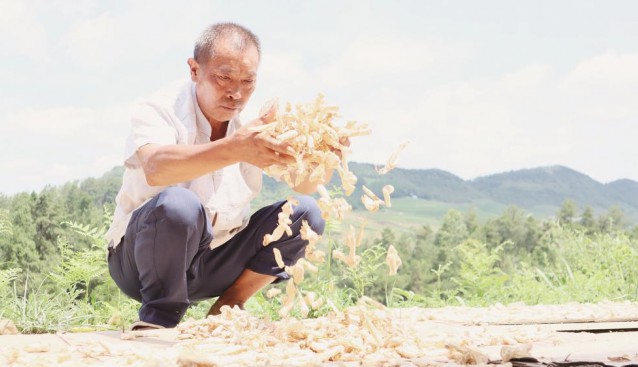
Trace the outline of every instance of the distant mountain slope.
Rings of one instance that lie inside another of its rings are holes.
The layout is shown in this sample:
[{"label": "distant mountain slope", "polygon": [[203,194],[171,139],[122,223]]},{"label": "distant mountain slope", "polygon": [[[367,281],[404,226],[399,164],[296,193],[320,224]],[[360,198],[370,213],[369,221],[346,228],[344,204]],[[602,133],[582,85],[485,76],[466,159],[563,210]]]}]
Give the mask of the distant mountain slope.
[{"label": "distant mountain slope", "polygon": [[529,169],[525,169],[502,173],[477,178],[471,182],[475,188],[494,200],[526,207],[540,205],[560,206],[567,198],[579,203],[584,203],[596,207],[606,207],[609,203],[609,199],[606,194],[604,185],[581,173],[563,166],[552,166]]},{"label": "distant mountain slope", "polygon": [[[383,176],[378,175],[371,164],[353,163],[349,167],[359,178],[359,184],[364,184],[379,193],[382,186],[389,183],[395,186],[394,198],[410,196],[422,199],[454,204],[479,202],[488,206],[490,201],[502,205],[516,205],[534,214],[543,216],[556,212],[566,199],[572,200],[582,208],[589,206],[600,213],[614,206],[620,207],[632,222],[638,222],[638,182],[626,179],[618,180],[607,184],[603,184],[584,174],[564,166],[552,166],[518,170],[485,176],[466,181],[448,172],[436,169],[402,169],[398,168]],[[355,203],[361,195],[354,196]]]},{"label": "distant mountain slope", "polygon": [[[485,197],[482,193],[477,190],[469,183],[449,172],[437,169],[395,169],[384,175],[379,175],[372,164],[351,162],[348,167],[357,176],[358,180],[354,197],[361,197],[360,185],[363,185],[380,194],[383,186],[391,183],[395,189],[393,197],[413,197],[421,199],[453,203],[465,203]],[[340,185],[339,176],[335,174],[331,184]]]},{"label": "distant mountain slope", "polygon": [[638,207],[638,182],[626,179],[620,179],[622,180],[617,180],[604,185],[604,191],[607,196],[611,199],[615,201],[622,202],[635,207]]},{"label": "distant mountain slope", "polygon": [[[383,212],[387,222],[404,221],[412,223],[423,223],[435,217],[439,218],[449,207],[464,210],[474,207],[483,218],[499,215],[506,206],[515,205],[539,217],[555,214],[566,199],[574,201],[581,209],[588,205],[600,214],[613,206],[620,206],[631,223],[638,223],[638,182],[624,178],[604,185],[584,174],[563,166],[553,166],[519,170],[489,175],[466,181],[451,173],[437,169],[395,169],[384,175],[379,175],[372,164],[351,162],[349,167],[358,178],[357,190],[347,199],[355,209],[364,210],[360,200],[362,184],[380,195],[383,185],[392,184],[395,188],[394,197],[398,206]],[[121,182],[123,167],[116,167],[99,178],[89,178],[79,184],[92,187],[91,194],[100,205],[113,201]],[[257,207],[285,198],[293,192],[286,186],[265,175],[262,193],[253,204]],[[339,177],[336,172],[329,186],[341,187]]]}]

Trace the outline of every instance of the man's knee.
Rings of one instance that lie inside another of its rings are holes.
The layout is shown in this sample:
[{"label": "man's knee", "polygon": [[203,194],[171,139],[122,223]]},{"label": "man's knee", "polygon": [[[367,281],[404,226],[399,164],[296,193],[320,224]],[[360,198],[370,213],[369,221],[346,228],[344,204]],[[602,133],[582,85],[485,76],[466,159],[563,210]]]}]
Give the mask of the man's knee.
[{"label": "man's knee", "polygon": [[178,226],[191,226],[197,223],[206,215],[202,203],[195,193],[187,189],[180,187],[169,187],[161,192],[158,196],[154,211],[155,215],[171,224]]},{"label": "man's knee", "polygon": [[295,198],[299,201],[299,205],[294,206],[292,216],[296,222],[296,220],[303,220],[307,221],[312,230],[320,235],[323,234],[325,226],[325,221],[321,215],[321,211],[315,199],[310,196],[298,196]]}]

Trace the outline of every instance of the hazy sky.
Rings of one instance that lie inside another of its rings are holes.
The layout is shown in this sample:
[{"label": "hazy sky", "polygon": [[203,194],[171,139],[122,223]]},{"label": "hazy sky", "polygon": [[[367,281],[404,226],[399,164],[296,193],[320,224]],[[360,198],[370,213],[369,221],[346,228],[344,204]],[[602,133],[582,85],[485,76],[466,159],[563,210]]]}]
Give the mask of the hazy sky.
[{"label": "hazy sky", "polygon": [[569,166],[605,183],[620,178],[638,179],[638,1],[630,1],[258,1],[194,1],[0,0],[0,173],[0,192],[10,194],[101,174],[121,162],[131,103],[189,76],[186,60],[192,53],[193,42],[205,26],[216,21],[235,21],[252,29],[262,40],[263,55],[255,95],[242,115],[245,120],[253,118],[263,102],[275,96],[285,101],[306,102],[322,91],[329,103],[340,106],[344,119],[370,123],[372,135],[353,140],[353,160],[383,163],[398,145],[408,139],[412,143],[400,157],[400,166],[408,168],[441,168],[468,180],[481,175],[516,169],[559,164]]}]

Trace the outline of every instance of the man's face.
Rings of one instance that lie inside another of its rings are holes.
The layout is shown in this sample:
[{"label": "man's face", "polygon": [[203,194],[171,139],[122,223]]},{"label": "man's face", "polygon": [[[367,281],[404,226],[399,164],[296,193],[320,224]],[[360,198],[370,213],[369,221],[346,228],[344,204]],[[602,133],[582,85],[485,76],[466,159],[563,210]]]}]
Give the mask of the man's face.
[{"label": "man's face", "polygon": [[215,56],[204,62],[198,63],[192,58],[188,60],[191,71],[191,78],[196,84],[197,98],[200,109],[211,124],[228,121],[237,115],[243,108],[254,91],[259,57],[257,48],[251,44],[242,51],[237,50],[227,39],[217,39],[215,46]]}]

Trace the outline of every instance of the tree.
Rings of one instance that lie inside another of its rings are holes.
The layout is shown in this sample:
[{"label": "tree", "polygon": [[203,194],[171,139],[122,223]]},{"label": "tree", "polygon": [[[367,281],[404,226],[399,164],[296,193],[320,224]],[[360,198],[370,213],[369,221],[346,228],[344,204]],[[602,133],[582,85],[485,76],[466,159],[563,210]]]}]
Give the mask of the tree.
[{"label": "tree", "polygon": [[476,211],[474,207],[472,207],[465,213],[464,220],[468,234],[471,236],[476,232],[479,227],[479,224],[478,224]]},{"label": "tree", "polygon": [[416,232],[416,237],[417,241],[430,241],[431,237],[432,236],[434,232],[430,226],[428,225],[422,225]]},{"label": "tree", "polygon": [[0,209],[0,235],[10,235],[12,232],[12,227],[10,219],[9,221],[9,216],[7,211],[2,209]]},{"label": "tree", "polygon": [[525,223],[527,216],[522,210],[515,206],[509,206],[501,216],[497,219],[498,229],[501,241],[494,245],[499,245],[506,241],[512,241],[516,246],[520,246],[523,242],[527,231],[526,230]]},{"label": "tree", "polygon": [[520,244],[520,248],[531,254],[537,247],[540,241],[542,234],[541,226],[539,222],[532,216],[528,216],[525,222],[525,235]]},{"label": "tree", "polygon": [[12,202],[9,214],[13,229],[10,235],[0,237],[0,260],[5,268],[17,267],[32,272],[38,272],[40,264],[34,239],[36,233],[35,224],[32,217],[32,212],[34,204],[32,195],[23,193],[17,195]]},{"label": "tree", "polygon": [[396,237],[395,233],[389,228],[387,227],[385,228],[384,228],[381,234],[381,242],[386,246],[391,245],[395,245],[396,248],[396,246],[395,241],[396,243]]},{"label": "tree", "polygon": [[617,206],[613,206],[604,214],[600,216],[598,222],[601,232],[612,232],[624,229],[626,225],[626,221],[624,213],[621,208]]},{"label": "tree", "polygon": [[408,281],[404,289],[423,294],[431,283],[435,280],[432,271],[439,256],[439,249],[434,245],[433,236],[433,230],[428,225],[424,225],[416,231],[414,238],[414,249],[410,255],[404,258],[404,265],[403,274],[408,274]]},{"label": "tree", "polygon": [[435,245],[441,248],[451,248],[457,246],[466,239],[467,239],[468,235],[466,224],[460,212],[454,209],[450,209],[446,214],[443,219],[441,226],[437,232],[435,239]]},{"label": "tree", "polygon": [[59,225],[66,219],[60,207],[55,200],[54,194],[51,189],[45,189],[35,198],[35,202],[33,207],[32,216],[35,226],[35,235],[34,240],[37,252],[43,265],[39,267],[43,272],[48,272],[53,261],[53,258],[58,256],[57,246],[56,244],[58,237],[63,233]]},{"label": "tree", "polygon": [[597,225],[594,216],[592,208],[590,206],[586,206],[581,215],[579,223],[585,230],[587,234],[591,234],[595,232],[597,228]]},{"label": "tree", "polygon": [[438,251],[434,265],[440,264],[443,265],[450,261],[456,263],[459,255],[453,250],[461,243],[468,238],[468,234],[466,225],[460,212],[454,209],[450,209],[443,218],[441,226],[437,232],[435,237],[434,244]]},{"label": "tree", "polygon": [[563,203],[557,214],[557,217],[561,225],[571,225],[574,221],[577,210],[577,206],[575,202],[570,199],[566,199]]},{"label": "tree", "polygon": [[477,236],[479,240],[487,245],[491,250],[499,247],[503,247],[503,267],[508,270],[516,266],[520,259],[529,257],[538,243],[540,236],[540,227],[538,222],[534,218],[515,206],[509,206],[502,215],[495,219],[488,221],[483,227],[481,231],[483,237]]}]

